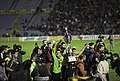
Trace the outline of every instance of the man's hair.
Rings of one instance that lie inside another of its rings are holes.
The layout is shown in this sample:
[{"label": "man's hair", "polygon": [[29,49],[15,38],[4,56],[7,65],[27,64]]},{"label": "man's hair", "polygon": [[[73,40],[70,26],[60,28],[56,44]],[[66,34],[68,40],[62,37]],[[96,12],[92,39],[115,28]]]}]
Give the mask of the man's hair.
[{"label": "man's hair", "polygon": [[82,53],[79,57],[80,60],[82,60],[84,56]]},{"label": "man's hair", "polygon": [[43,40],[42,43],[45,43],[43,42],[47,40]]},{"label": "man's hair", "polygon": [[72,48],[72,52],[74,50],[76,50],[76,48]]},{"label": "man's hair", "polygon": [[1,47],[0,45],[0,53],[6,48],[10,48],[10,47],[6,45],[2,45]]},{"label": "man's hair", "polygon": [[51,44],[51,42],[48,42],[47,45]]},{"label": "man's hair", "polygon": [[98,45],[97,48],[98,51],[101,47],[105,47],[102,45]]},{"label": "man's hair", "polygon": [[117,57],[119,57],[119,54],[118,53],[114,53],[113,55],[112,53],[112,56]]},{"label": "man's hair", "polygon": [[90,44],[89,42],[89,46],[95,45],[94,44],[92,41]]},{"label": "man's hair", "polygon": [[62,42],[61,45],[65,44],[65,42]]}]

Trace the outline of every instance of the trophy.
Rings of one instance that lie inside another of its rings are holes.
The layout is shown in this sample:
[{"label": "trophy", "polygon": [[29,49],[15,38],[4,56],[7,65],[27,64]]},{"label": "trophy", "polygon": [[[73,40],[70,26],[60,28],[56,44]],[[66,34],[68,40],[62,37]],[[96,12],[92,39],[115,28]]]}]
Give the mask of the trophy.
[{"label": "trophy", "polygon": [[[72,77],[76,75],[76,70],[75,70],[75,63],[77,60],[76,60],[76,56],[75,55],[73,56],[72,53],[70,52],[70,48],[71,48],[71,41],[72,41],[72,36],[68,33],[68,28],[67,27],[65,27],[65,31],[67,32],[65,33],[64,39],[67,44],[67,62],[68,62],[68,66],[67,66],[68,67],[67,70],[68,70],[68,74],[67,77],[69,79],[70,77]],[[70,72],[71,70],[72,72]],[[69,72],[70,72],[70,73]]]},{"label": "trophy", "polygon": [[64,38],[64,40],[67,44],[68,45],[67,48],[68,48],[67,53],[70,54],[71,42],[72,38],[70,34],[68,33],[68,29],[69,28],[65,27],[65,31],[66,31]]},{"label": "trophy", "polygon": [[71,36],[68,32],[68,30],[66,26],[65,28],[66,33],[65,36],[65,41],[67,44],[72,42],[71,41],[71,39],[72,41]]}]

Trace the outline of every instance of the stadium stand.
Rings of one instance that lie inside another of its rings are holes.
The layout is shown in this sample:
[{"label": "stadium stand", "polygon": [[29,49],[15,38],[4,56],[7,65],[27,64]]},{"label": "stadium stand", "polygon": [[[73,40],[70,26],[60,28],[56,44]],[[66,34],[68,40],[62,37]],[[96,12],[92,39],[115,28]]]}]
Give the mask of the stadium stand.
[{"label": "stadium stand", "polygon": [[[32,33],[30,32],[26,32],[26,31],[30,30],[39,31],[40,34],[37,35],[63,35],[64,33],[64,28],[67,26],[72,35],[89,34],[97,34],[101,33],[106,34],[120,34],[120,28],[119,30],[120,22],[120,1],[118,0],[69,0],[34,0],[8,0],[8,2],[4,1],[1,1],[0,5],[0,9],[3,10],[33,10],[33,12],[29,13],[29,14],[25,11],[19,13],[7,14],[0,14],[0,20],[1,24],[0,26],[1,28],[3,27],[7,29],[10,28],[14,29],[5,32],[1,32],[4,31],[1,29],[0,36],[5,33],[10,33],[14,31],[18,32],[21,36],[26,36],[26,34],[24,33]],[[4,8],[3,5],[6,5]],[[31,34],[27,34],[28,36]],[[9,15],[9,19],[8,17]]]},{"label": "stadium stand", "polygon": [[56,34],[57,32],[57,25],[61,31],[66,25],[68,27],[71,33],[76,35],[77,34],[96,34],[100,33],[109,34],[113,33],[115,34],[120,33],[119,28],[118,28],[120,24],[119,18],[120,10],[119,12],[120,5],[119,7],[120,1],[116,0],[99,0],[101,1],[95,0],[69,0],[60,0],[56,5],[52,14],[48,20],[51,26],[51,27],[55,28]]}]

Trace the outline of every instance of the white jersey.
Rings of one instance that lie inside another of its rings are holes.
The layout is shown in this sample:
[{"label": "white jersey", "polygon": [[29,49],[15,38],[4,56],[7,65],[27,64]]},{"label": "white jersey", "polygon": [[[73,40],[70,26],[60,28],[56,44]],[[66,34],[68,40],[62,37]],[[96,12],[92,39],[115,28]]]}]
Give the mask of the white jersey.
[{"label": "white jersey", "polygon": [[97,67],[97,74],[95,74],[95,76],[100,78],[101,80],[102,81],[107,81],[107,75],[109,72],[109,64],[105,59],[104,61],[100,61]]},{"label": "white jersey", "polygon": [[109,64],[105,59],[104,61],[100,61],[100,62],[97,67],[97,71],[101,76],[101,74],[105,74],[109,73]]}]

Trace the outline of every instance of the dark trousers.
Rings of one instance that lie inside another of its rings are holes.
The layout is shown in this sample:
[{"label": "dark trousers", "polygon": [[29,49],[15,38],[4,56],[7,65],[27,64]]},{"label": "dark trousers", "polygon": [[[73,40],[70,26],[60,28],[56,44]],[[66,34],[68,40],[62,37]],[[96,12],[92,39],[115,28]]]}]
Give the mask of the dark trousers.
[{"label": "dark trousers", "polygon": [[52,80],[55,81],[61,81],[61,73],[52,73]]},{"label": "dark trousers", "polygon": [[68,78],[72,77],[76,75],[76,67],[71,65],[67,67],[69,68],[66,69],[67,72],[66,73],[67,78]]},{"label": "dark trousers", "polygon": [[66,70],[66,66],[62,66],[62,81],[67,81]]}]

